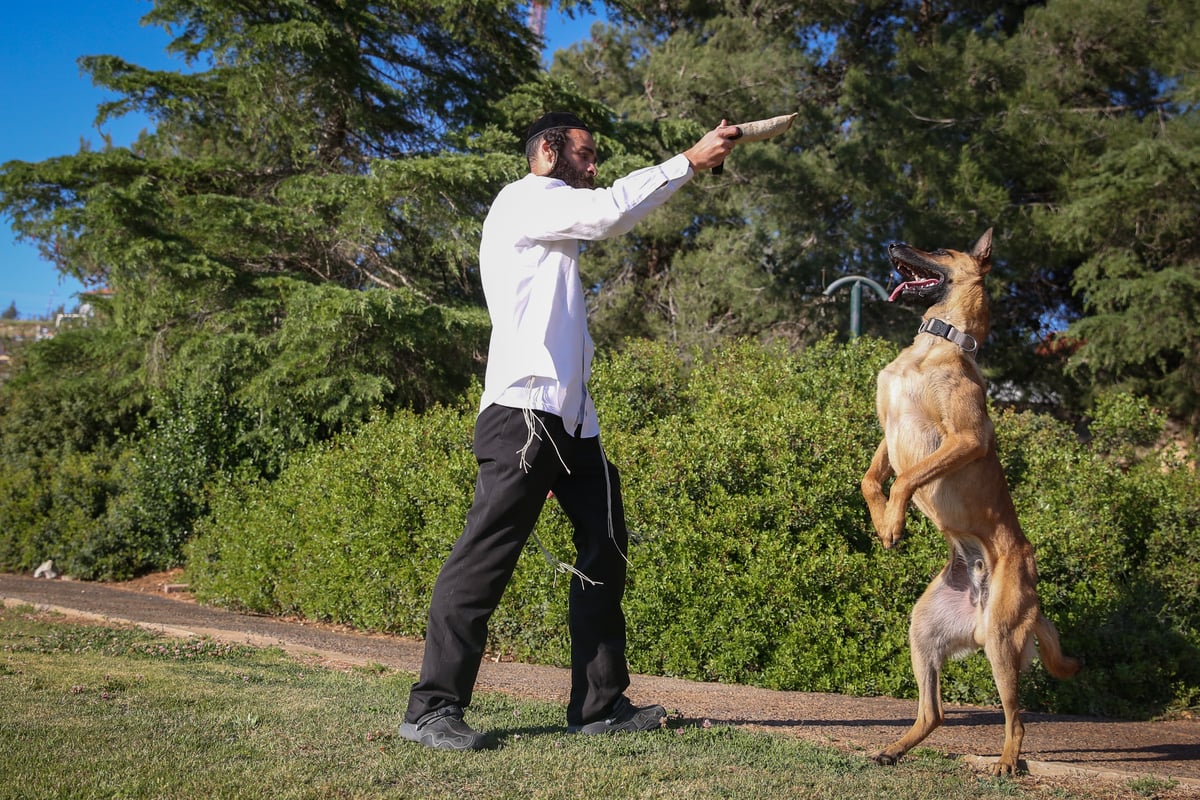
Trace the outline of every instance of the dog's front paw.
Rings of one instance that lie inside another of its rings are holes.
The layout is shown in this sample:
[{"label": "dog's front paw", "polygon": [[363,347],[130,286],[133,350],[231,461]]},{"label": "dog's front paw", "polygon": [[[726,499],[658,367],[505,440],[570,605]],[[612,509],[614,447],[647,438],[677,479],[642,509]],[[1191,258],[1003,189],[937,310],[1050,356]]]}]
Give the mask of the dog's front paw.
[{"label": "dog's front paw", "polygon": [[897,545],[902,539],[904,535],[903,525],[893,531],[881,532],[877,535],[885,549],[891,549]]},{"label": "dog's front paw", "polygon": [[899,542],[902,537],[901,535],[889,535],[882,533],[877,533],[878,538],[885,549],[891,549]]},{"label": "dog's front paw", "polygon": [[896,545],[904,536],[905,519],[902,513],[897,519],[894,514],[889,513],[886,517],[883,525],[877,528],[877,535],[883,545],[886,549],[890,549]]}]

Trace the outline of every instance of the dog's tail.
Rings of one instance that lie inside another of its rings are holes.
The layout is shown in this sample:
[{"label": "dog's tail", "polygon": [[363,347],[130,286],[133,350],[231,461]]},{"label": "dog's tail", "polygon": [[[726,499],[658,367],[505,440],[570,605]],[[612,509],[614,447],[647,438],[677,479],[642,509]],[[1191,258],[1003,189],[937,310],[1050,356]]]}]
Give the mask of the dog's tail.
[{"label": "dog's tail", "polygon": [[1082,661],[1076,658],[1065,655],[1061,648],[1058,631],[1053,623],[1043,614],[1039,613],[1034,633],[1037,639],[1040,659],[1049,673],[1057,678],[1063,679],[1073,677],[1082,668]]}]

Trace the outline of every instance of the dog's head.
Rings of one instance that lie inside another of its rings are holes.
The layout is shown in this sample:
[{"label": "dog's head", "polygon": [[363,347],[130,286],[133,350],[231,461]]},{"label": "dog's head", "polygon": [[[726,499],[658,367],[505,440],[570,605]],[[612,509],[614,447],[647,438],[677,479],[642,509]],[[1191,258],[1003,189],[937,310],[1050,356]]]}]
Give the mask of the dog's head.
[{"label": "dog's head", "polygon": [[902,296],[936,304],[947,298],[954,288],[969,285],[978,285],[991,268],[992,229],[988,228],[968,253],[946,249],[941,249],[930,252],[923,251],[903,243],[892,243],[889,247],[889,255],[894,267],[901,275],[903,280],[893,291],[888,300],[894,301]]}]

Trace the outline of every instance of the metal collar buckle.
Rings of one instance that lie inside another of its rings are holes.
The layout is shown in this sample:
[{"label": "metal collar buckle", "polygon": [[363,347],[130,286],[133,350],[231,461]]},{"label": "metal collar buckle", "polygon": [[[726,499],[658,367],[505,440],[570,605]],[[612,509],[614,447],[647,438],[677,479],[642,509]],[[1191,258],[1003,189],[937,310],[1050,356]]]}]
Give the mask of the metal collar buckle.
[{"label": "metal collar buckle", "polygon": [[956,344],[966,353],[973,354],[978,351],[978,343],[975,338],[959,330],[952,325],[942,320],[935,318],[930,318],[922,321],[918,333],[926,333],[943,338]]}]

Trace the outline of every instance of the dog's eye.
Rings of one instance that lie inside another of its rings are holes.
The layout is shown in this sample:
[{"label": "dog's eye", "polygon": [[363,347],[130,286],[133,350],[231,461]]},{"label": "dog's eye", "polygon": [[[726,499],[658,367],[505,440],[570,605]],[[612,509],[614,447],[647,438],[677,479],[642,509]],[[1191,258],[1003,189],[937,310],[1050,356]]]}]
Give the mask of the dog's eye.
[{"label": "dog's eye", "polygon": [[931,255],[938,256],[946,256],[950,254],[944,249],[938,249],[931,252]]}]

